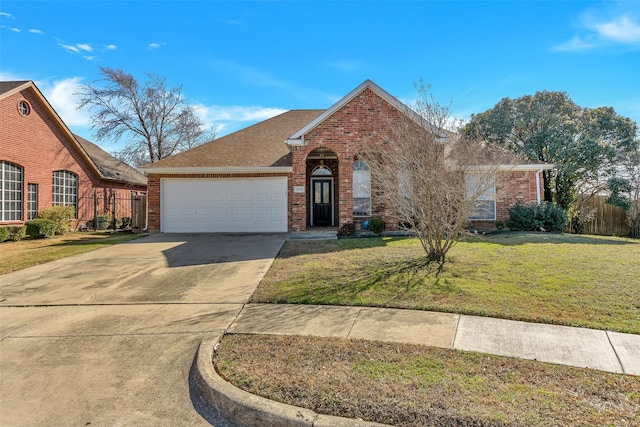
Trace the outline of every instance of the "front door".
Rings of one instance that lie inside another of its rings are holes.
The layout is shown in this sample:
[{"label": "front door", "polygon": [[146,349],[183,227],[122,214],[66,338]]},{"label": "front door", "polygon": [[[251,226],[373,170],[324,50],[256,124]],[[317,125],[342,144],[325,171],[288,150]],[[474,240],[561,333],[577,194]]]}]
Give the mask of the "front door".
[{"label": "front door", "polygon": [[331,179],[314,179],[312,182],[312,225],[317,226],[329,226],[333,225],[332,181]]}]

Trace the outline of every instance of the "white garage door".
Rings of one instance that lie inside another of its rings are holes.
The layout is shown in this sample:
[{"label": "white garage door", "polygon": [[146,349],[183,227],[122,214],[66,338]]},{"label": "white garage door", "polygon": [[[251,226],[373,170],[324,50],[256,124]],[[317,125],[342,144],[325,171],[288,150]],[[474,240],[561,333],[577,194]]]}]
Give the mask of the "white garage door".
[{"label": "white garage door", "polygon": [[268,178],[236,179],[161,179],[161,232],[287,232],[287,177],[282,177]]}]

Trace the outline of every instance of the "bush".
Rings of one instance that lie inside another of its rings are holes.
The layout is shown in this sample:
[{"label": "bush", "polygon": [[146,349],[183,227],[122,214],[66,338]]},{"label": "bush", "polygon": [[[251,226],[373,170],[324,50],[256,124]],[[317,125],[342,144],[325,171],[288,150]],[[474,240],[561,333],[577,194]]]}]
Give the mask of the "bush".
[{"label": "bush", "polygon": [[126,229],[131,227],[132,225],[132,221],[131,217],[123,217],[119,220],[120,222],[119,228],[122,229]]},{"label": "bush", "polygon": [[566,213],[563,209],[558,206],[551,203],[544,202],[538,205],[527,205],[517,204],[509,210],[510,217],[506,225],[512,230],[531,231],[563,231],[568,221]]},{"label": "bush", "polygon": [[371,231],[375,233],[375,234],[379,234],[383,232],[385,229],[385,221],[378,217],[372,217],[369,222]]},{"label": "bush", "polygon": [[351,236],[355,234],[355,227],[354,223],[346,223],[341,225],[338,232],[338,236]]},{"label": "bush", "polygon": [[9,236],[9,232],[7,227],[0,227],[0,243],[5,241],[8,240]]},{"label": "bush", "polygon": [[13,226],[7,227],[8,231],[8,238],[13,241],[19,241],[25,238],[26,236],[26,226],[22,225],[23,226]]},{"label": "bush", "polygon": [[47,219],[56,222],[56,229],[55,234],[63,234],[71,229],[71,222],[75,217],[75,210],[74,206],[52,206],[52,207],[41,210],[37,216],[41,219]]},{"label": "bush", "polygon": [[57,223],[49,219],[40,218],[25,222],[26,230],[26,234],[33,238],[45,238],[54,236],[57,228]]}]

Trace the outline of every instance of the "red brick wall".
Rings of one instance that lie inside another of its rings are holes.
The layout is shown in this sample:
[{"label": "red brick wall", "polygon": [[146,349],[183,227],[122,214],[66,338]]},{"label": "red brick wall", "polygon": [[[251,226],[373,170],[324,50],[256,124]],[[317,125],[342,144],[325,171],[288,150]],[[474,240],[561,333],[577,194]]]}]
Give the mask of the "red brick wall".
[{"label": "red brick wall", "polygon": [[[101,192],[114,190],[119,198],[129,197],[131,191],[146,191],[145,187],[127,185],[123,183],[113,183],[101,179],[77,150],[67,135],[46,107],[40,104],[40,99],[29,88],[0,100],[0,117],[2,121],[0,128],[0,159],[23,167],[23,217],[19,224],[27,219],[27,187],[29,183],[38,184],[38,208],[43,209],[52,205],[52,175],[54,171],[66,170],[78,175],[78,197],[93,196],[94,190]],[[16,108],[20,100],[26,100],[32,109],[28,116],[21,116]],[[93,206],[90,202],[86,207],[87,212],[79,211],[78,218],[93,218]],[[4,222],[3,224],[17,224]]]},{"label": "red brick wall", "polygon": [[[337,226],[354,221],[352,213],[352,169],[354,160],[360,150],[367,146],[381,143],[385,132],[382,124],[398,116],[400,112],[368,88],[361,93],[304,136],[305,146],[295,147],[292,154],[293,162],[293,177],[289,183],[289,228],[293,231],[305,230],[310,224],[309,175],[311,164],[316,165],[314,160],[307,161],[307,156],[314,150],[321,147],[329,149],[338,156],[337,171],[333,168],[336,220]],[[535,172],[507,172],[500,175],[496,188],[496,199],[497,219],[505,222],[508,218],[508,209],[517,202],[526,203],[536,203],[536,185]],[[388,229],[397,229],[397,222],[394,211],[388,207],[381,207],[372,200],[374,210],[373,214],[381,216],[385,220]],[[293,193],[293,186],[306,186],[306,193]]]},{"label": "red brick wall", "polygon": [[160,187],[161,179],[166,178],[184,178],[188,179],[209,178],[248,178],[271,177],[289,177],[288,181],[291,181],[289,173],[242,173],[220,174],[209,174],[205,173],[189,174],[157,174],[149,173],[148,178],[147,192],[148,214],[148,227],[150,232],[159,232],[161,229],[161,215],[160,192]]},{"label": "red brick wall", "polygon": [[[289,183],[289,229],[293,231],[305,230],[310,223],[309,213],[307,165],[307,156],[314,150],[321,147],[327,148],[337,155],[338,159],[337,171],[334,171],[334,194],[337,201],[334,208],[336,212],[337,226],[353,221],[352,180],[354,158],[365,146],[378,144],[383,141],[378,131],[381,124],[399,114],[395,108],[383,100],[368,87],[353,99],[304,136],[306,146],[294,148],[292,155],[293,160],[293,176]],[[304,193],[293,193],[293,186],[305,186],[308,190]],[[389,212],[383,212],[387,224],[394,224]]]}]

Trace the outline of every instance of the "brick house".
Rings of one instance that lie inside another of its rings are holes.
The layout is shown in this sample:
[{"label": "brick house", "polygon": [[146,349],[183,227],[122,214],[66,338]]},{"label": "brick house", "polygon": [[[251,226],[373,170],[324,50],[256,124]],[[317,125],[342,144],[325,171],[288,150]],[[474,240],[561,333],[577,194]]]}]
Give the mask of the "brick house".
[{"label": "brick house", "polygon": [[94,218],[96,213],[113,212],[112,207],[117,205],[116,216],[130,216],[130,206],[126,201],[134,194],[146,192],[146,177],[135,169],[119,161],[94,144],[72,133],[67,127],[32,81],[0,82],[0,116],[2,124],[0,131],[0,225],[19,225],[37,216],[39,210],[55,205],[74,205],[76,212],[76,225],[80,226]]},{"label": "brick house", "polygon": [[[303,231],[313,227],[337,227],[346,223],[360,223],[374,215],[383,215],[389,229],[396,227],[388,209],[378,209],[372,197],[370,169],[357,155],[369,145],[381,143],[372,130],[375,124],[404,113],[398,107],[398,101],[368,79],[327,110],[293,110],[187,151],[168,157],[142,169],[148,176],[148,213],[150,230],[165,232],[274,232]],[[541,172],[551,166],[538,164],[502,165],[495,187],[481,201],[489,207],[483,217],[473,218],[473,226],[493,228],[496,220],[506,220],[509,208],[516,203],[539,203],[541,199]]]}]

